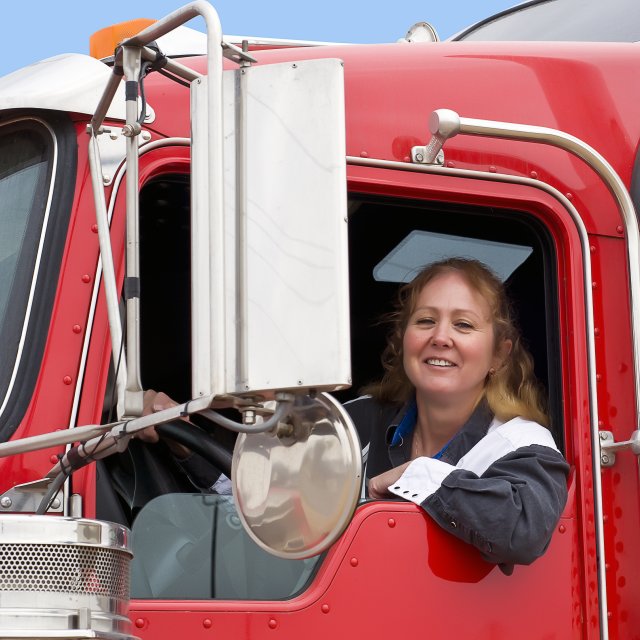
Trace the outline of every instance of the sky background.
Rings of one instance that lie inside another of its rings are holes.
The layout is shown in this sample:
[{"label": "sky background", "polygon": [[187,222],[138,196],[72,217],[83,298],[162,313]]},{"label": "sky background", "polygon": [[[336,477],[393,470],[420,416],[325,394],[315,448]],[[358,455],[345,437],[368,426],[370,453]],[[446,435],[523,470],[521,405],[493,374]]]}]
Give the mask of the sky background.
[{"label": "sky background", "polygon": [[[392,42],[404,36],[411,25],[420,21],[429,22],[435,27],[441,39],[446,39],[463,28],[499,11],[517,4],[522,0],[318,0],[314,2],[286,0],[219,0],[212,2],[220,17],[224,34],[294,39],[363,43]],[[62,53],[88,53],[89,35],[108,25],[135,18],[160,18],[188,2],[184,0],[111,0],[104,2],[93,0],[38,0],[19,2],[12,0],[0,0],[2,7],[2,22],[0,42],[0,76],[36,61]],[[196,20],[187,25],[204,30]]]}]

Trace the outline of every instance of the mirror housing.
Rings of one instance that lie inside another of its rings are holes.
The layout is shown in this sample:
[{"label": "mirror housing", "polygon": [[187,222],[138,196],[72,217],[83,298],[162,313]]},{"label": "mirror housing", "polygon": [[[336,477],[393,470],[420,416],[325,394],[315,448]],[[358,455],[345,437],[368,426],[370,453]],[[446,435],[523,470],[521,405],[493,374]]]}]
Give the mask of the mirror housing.
[{"label": "mirror housing", "polygon": [[221,214],[211,210],[209,189],[217,182],[210,177],[216,167],[209,167],[206,77],[192,83],[192,337],[193,397],[228,394],[254,395],[276,389],[337,389],[351,385],[350,359],[345,138],[343,68],[340,60],[328,59],[243,67],[223,73],[224,129],[224,206]]}]

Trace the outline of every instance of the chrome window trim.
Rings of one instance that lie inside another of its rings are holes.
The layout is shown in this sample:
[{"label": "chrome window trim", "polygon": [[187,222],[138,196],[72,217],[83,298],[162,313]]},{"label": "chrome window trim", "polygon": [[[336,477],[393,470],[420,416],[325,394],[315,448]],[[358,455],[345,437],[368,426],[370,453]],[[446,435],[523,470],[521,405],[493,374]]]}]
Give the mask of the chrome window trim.
[{"label": "chrome window trim", "polygon": [[26,309],[12,373],[4,397],[0,406],[0,421],[11,397],[21,362],[25,344],[27,331],[30,323],[31,313],[37,285],[44,244],[47,233],[55,182],[57,175],[58,153],[58,140],[52,127],[43,119],[31,116],[25,116],[13,119],[3,123],[0,127],[8,126],[16,123],[30,121],[39,123],[50,133],[53,143],[53,149],[51,165],[51,177],[49,183],[49,187],[38,247]]}]

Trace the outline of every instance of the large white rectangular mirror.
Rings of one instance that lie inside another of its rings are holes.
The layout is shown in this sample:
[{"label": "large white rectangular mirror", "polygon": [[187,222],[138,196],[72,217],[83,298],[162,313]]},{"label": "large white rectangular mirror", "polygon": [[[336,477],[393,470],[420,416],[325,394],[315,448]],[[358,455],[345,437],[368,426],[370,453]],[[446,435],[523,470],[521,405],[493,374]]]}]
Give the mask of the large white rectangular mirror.
[{"label": "large white rectangular mirror", "polygon": [[[216,168],[208,165],[207,79],[192,84],[192,237],[193,396],[247,393],[290,388],[336,389],[350,384],[346,182],[343,68],[340,60],[326,59],[247,67],[223,72],[224,154],[224,211],[220,218],[210,210],[208,189],[216,182],[211,177]],[[219,283],[223,282],[224,296],[219,295]]]}]

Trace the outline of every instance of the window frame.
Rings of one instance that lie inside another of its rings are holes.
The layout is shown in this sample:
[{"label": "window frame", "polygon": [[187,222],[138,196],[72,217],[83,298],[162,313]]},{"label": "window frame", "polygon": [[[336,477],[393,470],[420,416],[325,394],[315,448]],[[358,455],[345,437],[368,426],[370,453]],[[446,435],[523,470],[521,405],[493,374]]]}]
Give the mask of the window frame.
[{"label": "window frame", "polygon": [[[447,215],[476,216],[481,220],[483,216],[495,220],[500,219],[509,220],[528,228],[528,232],[538,241],[539,245],[535,251],[540,253],[543,272],[539,275],[543,278],[546,345],[545,361],[546,369],[546,388],[548,403],[548,411],[553,427],[553,432],[561,451],[565,452],[565,419],[563,407],[563,385],[562,362],[557,356],[560,352],[560,329],[558,277],[558,258],[552,230],[538,217],[525,209],[516,206],[499,209],[486,204],[457,204],[431,197],[424,199],[402,194],[385,195],[353,191],[349,190],[350,212],[353,202],[374,203],[381,206],[388,206],[390,211],[389,220],[395,220],[394,207],[404,207],[422,211],[426,214],[439,210],[446,211]],[[350,261],[355,253],[353,245],[358,245],[358,240],[354,238],[350,228]],[[357,373],[354,369],[354,385],[372,382],[372,380],[356,382]],[[353,292],[359,289],[352,276],[350,287]],[[352,332],[353,337],[354,302],[352,298],[351,304]],[[395,300],[388,300],[387,313]],[[370,318],[371,323],[379,318]],[[381,345],[380,354],[385,345]],[[370,278],[373,282],[373,271]],[[350,265],[350,273],[354,272]]]},{"label": "window frame", "polygon": [[77,161],[77,143],[75,129],[71,121],[66,115],[54,112],[37,111],[28,113],[7,112],[0,117],[0,127],[23,127],[38,130],[46,142],[46,136],[50,136],[50,164],[48,170],[48,182],[35,255],[33,262],[29,291],[21,320],[14,322],[10,335],[2,337],[18,340],[18,346],[7,383],[0,390],[0,441],[7,441],[18,427],[30,403],[38,376],[44,351],[55,298],[75,189]]}]

